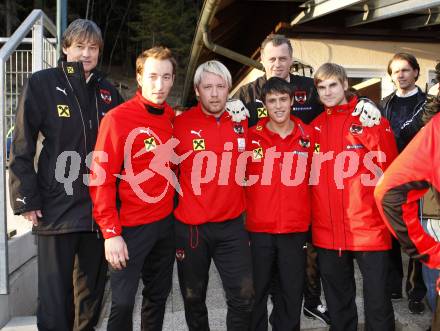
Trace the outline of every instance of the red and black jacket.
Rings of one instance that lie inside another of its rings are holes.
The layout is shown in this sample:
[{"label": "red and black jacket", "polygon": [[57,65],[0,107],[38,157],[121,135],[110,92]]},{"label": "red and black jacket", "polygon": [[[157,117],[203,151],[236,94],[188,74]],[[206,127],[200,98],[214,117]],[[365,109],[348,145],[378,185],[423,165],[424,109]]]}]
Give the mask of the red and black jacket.
[{"label": "red and black jacket", "polygon": [[440,269],[440,244],[424,231],[420,223],[418,208],[418,201],[431,185],[435,188],[438,198],[440,189],[440,115],[436,115],[413,139],[385,172],[375,191],[375,197],[379,210],[389,229],[400,242],[402,247],[411,257],[419,259],[431,268]]},{"label": "red and black jacket", "polygon": [[311,171],[312,199],[312,232],[313,244],[326,249],[360,251],[371,251],[386,250],[391,247],[391,240],[389,232],[383,221],[375,204],[373,192],[376,182],[382,173],[397,155],[397,150],[393,134],[387,120],[383,117],[380,124],[370,128],[362,126],[358,117],[350,116],[357,102],[357,98],[353,97],[348,104],[328,108],[311,123],[317,134],[316,138],[315,153]]},{"label": "red and black jacket", "polygon": [[269,118],[262,119],[257,126],[250,129],[247,140],[247,150],[250,155],[246,172],[249,182],[245,189],[247,210],[246,223],[246,230],[253,232],[261,232],[277,234],[308,231],[311,221],[310,216],[310,188],[308,184],[310,167],[314,144],[313,137],[314,133],[312,128],[293,116],[290,116],[295,125],[293,131],[284,139],[266,127]]},{"label": "red and black jacket", "polygon": [[[172,122],[174,118],[174,112],[168,104],[158,105],[144,99],[139,90],[133,98],[110,111],[104,118],[100,126],[91,168],[90,194],[93,201],[93,214],[105,238],[109,238],[120,235],[123,226],[135,226],[155,222],[172,213],[174,190],[167,178],[151,170],[151,162],[156,154],[155,152],[172,137]],[[135,184],[136,180],[130,178],[131,174],[135,176],[141,174],[143,171],[146,175],[143,180]],[[163,113],[153,113],[148,109],[163,109]],[[108,155],[107,161],[98,155],[101,151]],[[168,155],[161,156],[171,161],[171,151]],[[117,195],[120,201],[120,206],[117,206]],[[105,176],[105,180],[100,179],[103,172]],[[169,167],[169,163],[163,165]]]},{"label": "red and black jacket", "polygon": [[[185,224],[197,225],[209,222],[221,222],[238,217],[245,210],[245,200],[242,179],[235,176],[239,156],[245,149],[245,139],[247,132],[247,124],[245,120],[240,123],[232,122],[231,117],[226,111],[218,118],[203,113],[199,104],[180,115],[176,117],[174,125],[174,135],[181,143],[174,149],[178,155],[187,154],[185,159],[179,164],[179,181],[181,186],[182,194],[179,198],[178,205],[174,213],[177,219]],[[243,174],[245,165],[243,161]]]}]

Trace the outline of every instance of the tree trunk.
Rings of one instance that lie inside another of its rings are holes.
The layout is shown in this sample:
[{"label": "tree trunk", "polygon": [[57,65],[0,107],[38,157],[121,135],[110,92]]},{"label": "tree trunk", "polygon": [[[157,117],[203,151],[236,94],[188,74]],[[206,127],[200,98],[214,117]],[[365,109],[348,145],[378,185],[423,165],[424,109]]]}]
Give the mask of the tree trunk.
[{"label": "tree trunk", "polygon": [[131,5],[131,1],[133,0],[129,0],[128,4],[127,4],[125,12],[120,24],[118,30],[110,55],[109,60],[107,71],[108,73],[110,70],[112,62],[113,54],[117,45],[120,34],[121,31],[123,26],[125,23],[126,18],[129,12]]}]

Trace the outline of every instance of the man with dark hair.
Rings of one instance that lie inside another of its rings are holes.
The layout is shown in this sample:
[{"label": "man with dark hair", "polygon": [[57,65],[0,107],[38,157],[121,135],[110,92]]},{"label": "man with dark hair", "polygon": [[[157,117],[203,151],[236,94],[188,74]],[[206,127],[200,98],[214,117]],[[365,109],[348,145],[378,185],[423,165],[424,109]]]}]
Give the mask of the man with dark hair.
[{"label": "man with dark hair", "polygon": [[[398,148],[400,154],[421,127],[421,118],[423,107],[426,102],[426,96],[416,84],[418,78],[420,73],[420,67],[416,59],[412,54],[404,53],[396,53],[388,64],[387,70],[396,88],[394,92],[381,101],[382,113],[389,121],[391,125]],[[408,299],[408,306],[411,313],[419,314],[423,312],[425,308],[422,301],[426,293],[426,288],[423,281],[422,270],[422,264],[418,261],[410,258],[408,268],[406,287],[405,287]],[[403,271],[400,245],[397,240],[393,238],[393,244],[390,256],[390,264],[388,284],[388,288],[391,292],[392,299],[398,299],[402,298],[402,289]]]},{"label": "man with dark hair", "polygon": [[[15,214],[20,214],[34,225],[33,232],[37,235],[38,247],[38,293],[37,324],[39,330],[93,330],[98,321],[104,288],[107,268],[101,235],[92,217],[92,204],[84,178],[89,177],[85,157],[93,150],[100,120],[107,111],[123,101],[116,89],[95,70],[103,43],[100,30],[95,23],[89,20],[77,19],[68,26],[63,35],[62,50],[63,54],[58,67],[37,72],[30,77],[22,93],[18,107],[9,167],[11,204]],[[34,171],[34,160],[39,132],[44,136],[43,147],[38,162],[38,170]],[[75,178],[69,192],[58,179],[65,177],[67,171],[69,178]],[[66,153],[72,155],[67,169]],[[80,159],[80,164],[75,164],[75,155]]]},{"label": "man with dark hair", "polygon": [[[133,98],[110,111],[104,118],[101,124],[97,140],[91,169],[93,174],[104,172],[106,178],[101,181],[99,176],[94,177],[98,182],[91,181],[90,191],[94,205],[93,214],[102,231],[105,241],[105,256],[111,267],[111,275],[112,304],[107,331],[132,330],[133,326],[132,316],[140,275],[144,284],[141,317],[141,330],[162,330],[166,301],[171,288],[174,257],[174,234],[172,213],[174,190],[166,178],[156,173],[149,175],[137,185],[134,178],[154,166],[156,155],[170,160],[172,150],[161,152],[163,146],[172,136],[174,112],[165,101],[174,83],[176,63],[169,48],[155,47],[143,52],[136,61],[136,76],[139,89]],[[100,159],[101,152],[105,152],[105,159]]]},{"label": "man with dark hair", "polygon": [[[282,35],[271,34],[261,43],[261,61],[265,69],[265,75],[248,84],[243,86],[235,93],[234,98],[240,99],[245,105],[249,111],[250,117],[248,122],[250,127],[254,126],[260,119],[264,119],[268,117],[268,113],[262,100],[262,89],[267,80],[273,77],[278,77],[288,82],[292,89],[292,104],[291,108],[292,114],[305,123],[310,123],[322,110],[312,78],[289,74],[293,61],[293,50],[289,39]],[[309,242],[307,245],[307,259],[306,282],[304,289],[304,313],[306,317],[317,318],[330,325],[330,320],[326,308],[321,302],[321,284],[318,266],[316,260],[317,255],[315,250]],[[276,300],[277,282],[274,282],[274,300]],[[276,308],[272,313],[271,320],[276,316]]]},{"label": "man with dark hair", "polygon": [[[274,277],[278,277],[281,298],[274,300],[273,330],[299,330],[305,274],[306,254],[303,247],[306,243],[311,220],[310,214],[311,210],[310,189],[308,185],[310,166],[314,146],[313,137],[313,130],[291,114],[290,111],[293,100],[293,91],[291,85],[283,79],[272,76],[263,86],[261,93],[263,102],[268,112],[269,117],[262,120],[249,130],[246,147],[253,156],[247,165],[247,176],[250,183],[246,187],[247,216],[246,227],[250,234],[255,294],[255,300],[250,331],[266,331],[268,326],[267,315],[267,300],[271,283],[275,281]],[[269,186],[264,176],[268,169],[271,174]],[[294,196],[297,203],[292,204],[290,199]],[[271,157],[280,152],[280,157]],[[296,182],[296,178],[302,178],[301,182]]]}]

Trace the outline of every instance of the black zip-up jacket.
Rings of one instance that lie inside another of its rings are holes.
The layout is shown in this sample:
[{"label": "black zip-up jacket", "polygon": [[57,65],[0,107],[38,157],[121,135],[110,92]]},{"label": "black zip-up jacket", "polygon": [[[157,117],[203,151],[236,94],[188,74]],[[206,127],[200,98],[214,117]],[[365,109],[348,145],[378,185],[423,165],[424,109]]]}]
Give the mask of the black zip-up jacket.
[{"label": "black zip-up jacket", "polygon": [[[402,114],[406,118],[394,117],[394,120],[397,120],[403,123],[400,128],[401,130],[397,142],[400,151],[402,151],[425,124],[423,118],[427,104],[427,95],[418,87],[417,99],[417,103],[413,110],[410,114]],[[438,192],[432,187],[430,187],[429,191],[426,193],[421,201],[421,212],[423,218],[429,218],[440,219],[440,205],[438,201]],[[382,115],[386,117],[391,122],[391,116],[393,100],[394,100],[396,92],[394,92],[381,101]]]},{"label": "black zip-up jacket", "polygon": [[[314,85],[313,79],[306,77],[290,74],[290,83],[294,90],[294,102],[292,108],[292,114],[300,119],[305,123],[308,124],[314,119],[323,111],[323,107],[319,100],[318,94]],[[254,81],[243,86],[234,94],[233,98],[240,99],[245,105],[250,112],[249,127],[253,126],[257,123],[259,119],[268,116],[261,99],[261,91],[263,86],[267,80],[265,74]]]},{"label": "black zip-up jacket", "polygon": [[403,124],[401,124],[399,133],[395,132],[395,136],[397,133],[396,142],[400,153],[417,133],[423,125],[422,120],[422,115],[424,106],[426,103],[426,94],[418,87],[418,89],[416,106],[414,108],[411,113],[403,114],[399,113],[392,117],[393,107],[393,103],[395,100],[396,95],[396,91],[386,97],[380,102],[380,106],[382,115],[389,121],[392,127],[394,127],[394,121],[398,121]]},{"label": "black zip-up jacket", "polygon": [[[83,183],[89,172],[86,166],[86,156],[93,151],[100,119],[108,111],[123,101],[116,89],[97,72],[93,72],[88,82],[86,82],[82,64],[78,62],[66,62],[60,61],[58,67],[35,72],[28,80],[20,97],[10,154],[9,171],[10,201],[15,215],[34,210],[41,210],[43,216],[33,231],[40,234],[54,234],[87,231],[98,231],[92,217],[92,206],[88,186]],[[33,166],[39,132],[44,136],[43,145],[38,161],[38,171]],[[65,185],[58,180],[63,177],[72,179],[72,193],[65,189]],[[62,162],[61,154],[68,155],[67,162]]]}]

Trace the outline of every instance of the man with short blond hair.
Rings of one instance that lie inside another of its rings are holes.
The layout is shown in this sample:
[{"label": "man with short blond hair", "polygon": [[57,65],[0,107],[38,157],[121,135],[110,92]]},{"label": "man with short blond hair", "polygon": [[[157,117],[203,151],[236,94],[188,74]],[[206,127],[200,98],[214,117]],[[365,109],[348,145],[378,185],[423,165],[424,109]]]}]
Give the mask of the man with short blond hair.
[{"label": "man with short blond hair", "polygon": [[[211,260],[213,260],[219,272],[226,295],[226,301],[228,309],[226,325],[228,330],[241,331],[249,329],[254,294],[249,239],[244,227],[243,214],[245,207],[244,192],[241,182],[237,183],[234,175],[240,153],[244,151],[247,128],[246,121],[234,122],[226,110],[226,103],[231,83],[231,76],[227,68],[219,61],[209,61],[202,64],[197,68],[194,79],[194,89],[199,100],[199,104],[175,118],[174,135],[180,142],[176,149],[177,155],[188,155],[179,165],[179,180],[182,190],[175,213],[176,256],[180,287],[184,302],[187,325],[190,331],[202,331],[209,330],[208,313],[205,301]],[[211,180],[207,180],[206,176],[211,176]],[[230,160],[224,163],[223,158]],[[204,162],[204,157],[210,160]]]}]

